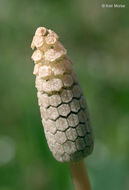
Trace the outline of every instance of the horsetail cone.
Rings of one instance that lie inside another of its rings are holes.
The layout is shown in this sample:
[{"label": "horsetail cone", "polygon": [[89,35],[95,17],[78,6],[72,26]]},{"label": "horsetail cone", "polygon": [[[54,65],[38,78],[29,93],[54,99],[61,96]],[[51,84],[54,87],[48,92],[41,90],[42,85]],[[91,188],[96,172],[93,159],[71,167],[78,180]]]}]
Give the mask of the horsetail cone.
[{"label": "horsetail cone", "polygon": [[36,48],[32,56],[35,63],[34,70],[33,74],[36,75],[36,85],[37,91],[38,101],[40,108],[41,116],[45,134],[50,150],[57,161],[62,162],[75,162],[80,160],[91,153],[93,149],[93,137],[92,132],[87,105],[84,96],[77,78],[75,73],[72,67],[73,65],[70,59],[68,58],[66,49],[63,46],[58,40],[59,38],[57,34],[51,30],[49,30],[44,27],[39,27],[36,31],[31,44],[32,49]]}]

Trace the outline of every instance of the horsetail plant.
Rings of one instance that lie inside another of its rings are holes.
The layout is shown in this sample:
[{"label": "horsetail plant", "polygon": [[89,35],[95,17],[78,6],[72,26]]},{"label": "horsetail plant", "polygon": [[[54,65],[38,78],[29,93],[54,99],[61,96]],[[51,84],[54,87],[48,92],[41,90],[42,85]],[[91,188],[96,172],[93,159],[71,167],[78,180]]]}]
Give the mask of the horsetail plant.
[{"label": "horsetail plant", "polygon": [[67,51],[59,41],[59,37],[54,31],[46,29],[45,27],[39,27],[36,31],[32,41],[31,47],[32,49],[36,48],[32,56],[35,63],[34,70],[33,74],[36,75],[36,82],[35,84],[37,89],[38,103],[40,107],[41,116],[45,134],[50,150],[57,161],[62,162],[66,162],[70,163],[70,167],[75,187],[75,189],[79,190],[90,189],[90,186],[84,165],[82,160],[92,152],[93,148],[93,137],[88,110],[87,104],[81,88],[76,75],[73,69],[73,64],[67,55]]}]

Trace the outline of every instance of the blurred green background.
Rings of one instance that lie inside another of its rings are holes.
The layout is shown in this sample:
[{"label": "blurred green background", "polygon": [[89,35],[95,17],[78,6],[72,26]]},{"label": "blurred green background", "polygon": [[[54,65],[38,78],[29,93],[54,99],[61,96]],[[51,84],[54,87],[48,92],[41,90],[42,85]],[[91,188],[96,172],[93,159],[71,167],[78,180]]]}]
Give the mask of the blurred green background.
[{"label": "blurred green background", "polygon": [[[129,190],[129,2],[122,0],[126,5],[126,9],[102,9],[101,4],[103,0],[96,1],[86,0],[52,0],[24,0],[20,1],[16,0],[0,0],[0,43],[1,47],[0,54],[0,152],[0,190],[72,190],[73,188],[68,166],[67,164],[61,164],[54,160],[48,148],[41,123],[39,108],[37,102],[35,83],[35,78],[32,74],[34,64],[30,58],[32,53],[30,46],[33,34],[38,26],[45,26],[56,31],[59,35],[61,41],[68,50],[68,54],[74,62],[74,67],[77,73],[87,99],[91,115],[95,138],[95,146],[93,154],[86,159],[87,168],[93,190]],[[112,3],[113,1],[105,1]]]}]

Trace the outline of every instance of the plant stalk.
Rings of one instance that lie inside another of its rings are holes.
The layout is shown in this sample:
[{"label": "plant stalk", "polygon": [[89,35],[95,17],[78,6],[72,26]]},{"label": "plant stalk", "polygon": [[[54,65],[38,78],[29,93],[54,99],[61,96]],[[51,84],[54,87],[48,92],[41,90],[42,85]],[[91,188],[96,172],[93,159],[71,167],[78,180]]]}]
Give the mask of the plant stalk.
[{"label": "plant stalk", "polygon": [[84,161],[79,161],[81,162],[74,163],[70,163],[70,168],[73,182],[75,189],[76,190],[91,190],[91,188],[89,180],[85,166]]}]

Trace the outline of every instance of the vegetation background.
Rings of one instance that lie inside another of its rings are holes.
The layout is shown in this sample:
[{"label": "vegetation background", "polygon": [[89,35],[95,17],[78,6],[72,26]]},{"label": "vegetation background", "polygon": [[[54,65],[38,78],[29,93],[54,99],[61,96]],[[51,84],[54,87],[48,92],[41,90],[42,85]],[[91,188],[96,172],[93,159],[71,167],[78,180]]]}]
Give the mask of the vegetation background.
[{"label": "vegetation background", "polygon": [[95,148],[93,154],[86,159],[88,171],[93,190],[129,190],[129,2],[124,0],[110,1],[104,1],[107,3],[126,3],[126,9],[111,9],[101,8],[102,0],[97,1],[86,0],[52,0],[24,0],[20,1],[16,0],[0,0],[0,42],[1,46],[0,55],[0,153],[0,190],[72,190],[73,188],[67,164],[60,164],[53,158],[48,148],[42,127],[36,94],[35,83],[35,78],[32,74],[33,70],[33,63],[30,58],[32,53],[30,46],[33,34],[38,26],[45,26],[56,31],[59,35],[61,41],[67,49],[69,55],[75,64],[74,67],[77,73],[87,99],[91,115],[95,138]]}]

